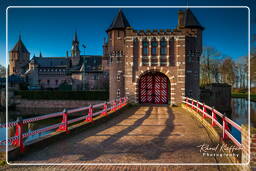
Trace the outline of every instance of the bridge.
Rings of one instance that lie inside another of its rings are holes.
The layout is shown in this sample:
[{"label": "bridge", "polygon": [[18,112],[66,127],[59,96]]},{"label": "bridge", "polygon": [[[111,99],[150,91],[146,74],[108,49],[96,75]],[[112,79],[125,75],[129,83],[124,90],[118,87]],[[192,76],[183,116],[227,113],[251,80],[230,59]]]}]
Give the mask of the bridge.
[{"label": "bridge", "polygon": [[[9,160],[10,163],[19,164],[26,163],[33,164],[40,163],[63,164],[71,163],[76,164],[93,164],[98,163],[102,164],[106,163],[111,164],[123,163],[128,164],[140,163],[144,164],[151,163],[155,164],[208,163],[221,163],[232,164],[233,160],[230,160],[230,156],[209,156],[211,152],[202,150],[204,146],[215,147],[220,143],[227,141],[237,147],[243,146],[230,132],[230,128],[233,127],[241,132],[241,127],[230,119],[213,108],[195,100],[190,98],[184,98],[183,103],[181,107],[172,107],[168,105],[151,104],[145,105],[134,105],[128,104],[128,98],[124,97],[117,100],[64,111],[26,119],[0,125],[0,127],[15,127],[16,131],[14,136],[8,137],[9,158],[15,150],[15,159]],[[38,129],[31,132],[26,132],[23,128],[25,124],[62,116],[62,122]],[[48,131],[53,129],[54,132],[39,140],[25,143],[24,139],[33,135]],[[219,137],[218,139],[211,131],[215,130]],[[3,145],[8,141],[2,140],[0,144]],[[69,117],[75,113],[80,113],[74,117]],[[56,137],[54,141],[50,141]]]}]

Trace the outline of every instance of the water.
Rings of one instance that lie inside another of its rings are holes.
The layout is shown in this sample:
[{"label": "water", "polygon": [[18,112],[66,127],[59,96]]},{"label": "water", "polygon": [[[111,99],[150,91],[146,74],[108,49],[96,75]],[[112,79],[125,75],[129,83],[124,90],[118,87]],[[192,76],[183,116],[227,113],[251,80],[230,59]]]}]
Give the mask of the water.
[{"label": "water", "polygon": [[[248,124],[248,115],[248,100],[244,98],[233,98],[231,102],[232,110],[232,112],[230,118],[231,119],[235,122],[240,125],[244,124]],[[256,102],[251,101],[250,104],[251,121],[250,125],[255,127],[256,125]],[[232,135],[240,142],[241,142],[241,133],[236,129],[232,127],[231,130]]]}]

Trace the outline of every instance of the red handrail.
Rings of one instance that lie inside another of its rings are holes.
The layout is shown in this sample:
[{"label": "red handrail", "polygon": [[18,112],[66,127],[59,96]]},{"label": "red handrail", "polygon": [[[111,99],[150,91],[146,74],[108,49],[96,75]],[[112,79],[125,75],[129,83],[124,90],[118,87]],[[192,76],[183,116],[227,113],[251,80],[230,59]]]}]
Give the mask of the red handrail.
[{"label": "red handrail", "polygon": [[[229,138],[233,143],[239,147],[241,147],[241,143],[231,134],[229,129],[228,124],[235,128],[240,132],[241,132],[241,126],[236,123],[227,117],[223,114],[212,107],[209,106],[201,102],[199,102],[191,98],[185,97],[184,98],[183,103],[187,106],[199,113],[201,112],[203,114],[203,118],[205,118],[207,117],[211,119],[211,124],[213,127],[217,125],[222,131],[222,138],[225,139]],[[218,115],[221,119],[222,117],[222,124],[218,122],[216,115]],[[209,114],[207,110],[211,111]]]},{"label": "red handrail", "polygon": [[[6,128],[15,127],[16,129],[15,136],[9,137],[7,141],[8,146],[10,144],[9,143],[15,146],[19,147],[21,152],[24,152],[25,148],[24,142],[23,139],[30,136],[58,128],[57,131],[63,131],[67,133],[69,133],[69,132],[68,128],[69,124],[84,120],[84,121],[88,122],[92,122],[94,117],[99,115],[103,116],[107,116],[108,112],[114,112],[124,107],[127,103],[128,97],[124,97],[116,100],[111,101],[93,105],[68,110],[64,109],[63,112],[58,112],[44,115],[36,117],[25,119],[24,120],[20,119],[14,122],[10,122],[6,124],[0,124],[0,128]],[[26,124],[41,120],[49,119],[50,118],[58,117],[62,115],[62,119],[61,123],[56,124],[52,125],[32,131],[33,132],[24,132],[23,128],[24,124]],[[69,120],[68,119],[68,115],[76,112],[85,112],[85,115],[81,117],[82,116]],[[6,140],[2,140],[1,142],[0,140],[0,145],[2,145],[6,144]],[[103,109],[96,112],[94,112],[94,109],[100,109],[102,108]]]}]

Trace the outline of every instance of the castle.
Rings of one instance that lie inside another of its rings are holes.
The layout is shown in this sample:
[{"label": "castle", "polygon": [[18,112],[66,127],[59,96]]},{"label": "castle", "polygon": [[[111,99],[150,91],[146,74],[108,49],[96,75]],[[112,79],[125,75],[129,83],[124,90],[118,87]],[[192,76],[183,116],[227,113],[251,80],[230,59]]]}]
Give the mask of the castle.
[{"label": "castle", "polygon": [[71,86],[73,90],[83,90],[108,89],[108,73],[107,62],[106,60],[102,60],[102,56],[90,55],[81,55],[79,48],[79,43],[76,31],[73,39],[71,51],[71,56],[68,55],[68,51],[65,57],[43,57],[41,53],[37,58],[34,54],[31,60],[29,59],[30,53],[26,48],[20,37],[18,41],[14,47],[10,52],[9,57],[9,75],[19,75],[25,77],[30,89],[58,89],[61,85],[66,84]]},{"label": "castle", "polygon": [[190,9],[186,9],[185,11],[179,10],[178,15],[178,24],[176,29],[172,30],[168,29],[164,30],[163,29],[150,31],[151,30],[134,30],[129,23],[123,12],[120,10],[110,26],[107,30],[108,40],[104,46],[104,56],[109,58],[110,67],[109,72],[110,100],[120,97],[128,96],[130,101],[138,103],[171,104],[180,104],[182,101],[182,96],[188,96],[198,100],[199,94],[199,73],[200,57],[202,50],[202,32],[204,28],[202,27]]},{"label": "castle", "polygon": [[72,43],[71,56],[61,57],[42,57],[41,53],[38,58],[34,56],[30,61],[29,59],[30,54],[20,39],[15,46],[10,52],[10,74],[26,74],[30,85],[45,87],[56,87],[61,83],[65,82],[72,84],[73,90],[85,90],[86,84],[90,85],[94,84],[88,81],[91,73],[100,80],[93,85],[103,86],[102,81],[109,80],[109,96],[110,100],[125,96],[128,96],[130,101],[137,103],[172,104],[180,104],[182,100],[182,96],[188,96],[198,100],[199,96],[199,71],[200,57],[202,50],[202,32],[204,29],[199,22],[190,9],[179,10],[178,15],[178,24],[175,29],[145,30],[134,30],[131,26],[121,9],[110,26],[106,31],[108,36],[107,40],[103,45],[103,56],[90,56],[80,55],[79,44],[76,32]]}]

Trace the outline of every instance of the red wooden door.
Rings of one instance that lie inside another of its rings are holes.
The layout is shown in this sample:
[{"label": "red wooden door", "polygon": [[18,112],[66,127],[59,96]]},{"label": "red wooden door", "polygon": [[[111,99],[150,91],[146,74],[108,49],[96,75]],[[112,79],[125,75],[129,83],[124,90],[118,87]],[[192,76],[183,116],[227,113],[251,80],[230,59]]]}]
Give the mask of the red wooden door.
[{"label": "red wooden door", "polygon": [[169,85],[168,79],[164,74],[158,73],[149,73],[144,75],[140,78],[139,85],[139,102],[142,103],[164,104],[167,104],[168,102],[168,90],[169,88],[168,83]]}]

